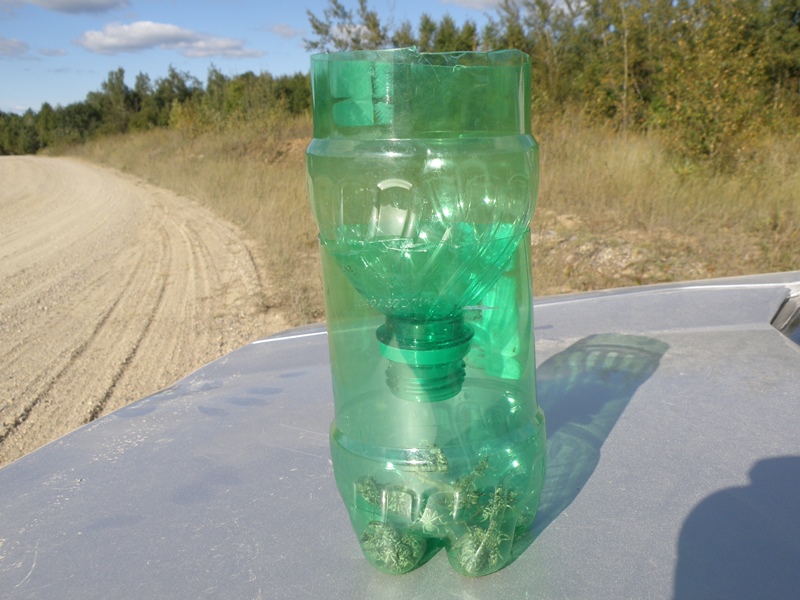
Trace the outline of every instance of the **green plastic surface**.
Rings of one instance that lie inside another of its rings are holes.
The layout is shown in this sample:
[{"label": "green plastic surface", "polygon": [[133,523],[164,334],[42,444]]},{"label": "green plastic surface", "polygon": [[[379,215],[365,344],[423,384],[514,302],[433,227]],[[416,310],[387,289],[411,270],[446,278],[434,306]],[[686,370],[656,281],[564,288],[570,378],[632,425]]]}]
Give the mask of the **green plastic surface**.
[{"label": "green plastic surface", "polygon": [[404,573],[419,566],[444,547],[453,566],[464,575],[477,576],[496,571],[509,562],[514,537],[531,525],[536,513],[545,467],[545,418],[536,401],[532,324],[529,227],[538,183],[538,149],[530,131],[530,58],[517,51],[430,54],[405,49],[315,55],[312,59],[314,137],[307,154],[309,196],[320,234],[335,407],[331,444],[336,482],[365,555],[374,566],[388,573]]}]

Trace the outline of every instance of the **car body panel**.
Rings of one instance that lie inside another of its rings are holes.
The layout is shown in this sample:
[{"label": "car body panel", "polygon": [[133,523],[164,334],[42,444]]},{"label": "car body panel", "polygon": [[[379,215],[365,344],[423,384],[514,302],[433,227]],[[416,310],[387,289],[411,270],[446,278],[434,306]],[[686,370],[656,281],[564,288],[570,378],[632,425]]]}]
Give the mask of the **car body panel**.
[{"label": "car body panel", "polygon": [[793,597],[800,588],[800,434],[800,347],[770,324],[787,299],[800,290],[800,272],[540,298],[535,303],[538,394],[548,420],[548,471],[539,515],[532,531],[517,541],[517,560],[501,571],[480,579],[464,578],[451,569],[443,552],[409,575],[389,576],[374,570],[363,557],[334,484],[327,431],[333,416],[325,325],[303,327],[255,342],[213,362],[166,389],[82,427],[0,470],[0,597],[8,599],[179,598],[709,598]]}]

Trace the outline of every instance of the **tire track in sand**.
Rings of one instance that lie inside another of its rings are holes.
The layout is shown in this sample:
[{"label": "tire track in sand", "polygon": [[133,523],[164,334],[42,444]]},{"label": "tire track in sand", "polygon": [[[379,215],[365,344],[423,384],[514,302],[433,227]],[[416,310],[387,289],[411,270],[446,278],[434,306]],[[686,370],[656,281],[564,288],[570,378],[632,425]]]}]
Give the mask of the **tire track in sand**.
[{"label": "tire track in sand", "polygon": [[[84,423],[88,423],[102,415],[114,393],[120,380],[121,380],[129,366],[134,362],[143,340],[149,332],[154,322],[154,318],[164,299],[166,286],[166,278],[162,276],[153,280],[149,286],[151,290],[157,289],[155,299],[152,303],[150,311],[139,330],[139,334],[113,374],[103,396],[92,405],[90,412]],[[161,239],[162,255],[169,255],[168,240],[162,231]]]},{"label": "tire track in sand", "polygon": [[[26,405],[21,407],[21,411],[12,421],[3,423],[0,427],[0,446],[6,438],[21,427],[41,401],[51,393],[56,384],[72,366],[84,353],[92,340],[96,338],[110,316],[122,299],[130,284],[126,284],[120,294],[102,314],[94,326],[88,338],[79,343],[59,365],[54,375],[45,381],[43,386],[38,386],[39,390],[33,391],[37,381],[32,381],[28,387],[23,390],[23,396],[32,398]],[[13,349],[6,354],[4,363],[8,366],[11,362],[10,357],[14,351],[26,351],[22,343],[18,343]],[[141,259],[132,273],[135,274],[141,266]]]},{"label": "tire track in sand", "polygon": [[114,171],[74,160],[37,157],[0,157],[0,390],[0,465],[5,464],[90,420],[161,389],[213,359],[248,342],[288,326],[278,311],[264,312],[267,279],[253,260],[251,246],[238,229],[194,202]]}]

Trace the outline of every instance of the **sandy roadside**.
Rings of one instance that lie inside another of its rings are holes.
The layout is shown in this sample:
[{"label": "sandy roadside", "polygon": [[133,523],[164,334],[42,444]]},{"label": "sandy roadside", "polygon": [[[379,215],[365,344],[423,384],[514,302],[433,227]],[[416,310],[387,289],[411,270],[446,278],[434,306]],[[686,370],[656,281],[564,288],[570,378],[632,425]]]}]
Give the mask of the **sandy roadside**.
[{"label": "sandy roadside", "polygon": [[0,461],[1,466],[99,416],[155,392],[210,361],[253,340],[288,327],[280,312],[265,309],[266,279],[241,231],[192,201],[123,174],[73,159],[29,157],[0,157]]}]

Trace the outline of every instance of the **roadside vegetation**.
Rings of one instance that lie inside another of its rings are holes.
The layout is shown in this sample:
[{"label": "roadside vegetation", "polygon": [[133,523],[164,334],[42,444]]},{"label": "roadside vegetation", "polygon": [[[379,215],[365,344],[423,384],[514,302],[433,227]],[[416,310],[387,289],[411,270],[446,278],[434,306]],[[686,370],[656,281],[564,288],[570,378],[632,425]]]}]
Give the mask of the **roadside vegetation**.
[{"label": "roadside vegetation", "polygon": [[[545,294],[721,276],[797,269],[800,244],[800,5],[794,0],[639,0],[505,1],[483,27],[445,17],[439,23],[424,15],[416,23],[390,24],[361,0],[351,7],[332,0],[322,15],[309,15],[312,33],[306,47],[316,51],[416,45],[430,51],[518,48],[532,55],[534,133],[541,146],[541,180],[539,200],[533,223],[535,292]],[[323,317],[314,224],[306,200],[303,152],[311,137],[310,86],[307,74],[277,77],[250,73],[229,77],[212,67],[205,83],[170,68],[168,77],[154,81],[140,73],[130,88],[120,68],[82,103],[16,115],[0,114],[0,153],[50,152],[74,154],[133,173],[198,200],[240,225],[258,242],[271,278],[281,281],[281,302],[305,322]]]}]

